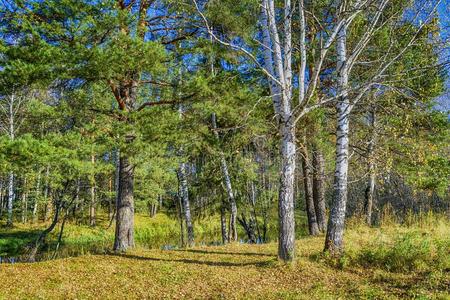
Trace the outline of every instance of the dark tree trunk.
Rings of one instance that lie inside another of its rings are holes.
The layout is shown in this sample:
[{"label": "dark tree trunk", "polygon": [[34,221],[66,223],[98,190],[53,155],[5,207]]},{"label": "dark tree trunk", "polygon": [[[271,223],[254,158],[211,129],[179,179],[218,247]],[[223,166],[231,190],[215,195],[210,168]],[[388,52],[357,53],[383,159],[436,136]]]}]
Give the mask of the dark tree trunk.
[{"label": "dark tree trunk", "polygon": [[36,240],[31,248],[31,249],[27,256],[27,261],[30,262],[35,262],[36,260],[36,256],[41,246],[44,242],[47,235],[54,229],[57,224],[58,223],[60,210],[62,205],[61,200],[58,199],[56,204],[55,205],[55,213],[52,222],[39,236]]},{"label": "dark tree trunk", "polygon": [[134,166],[129,161],[125,154],[121,154],[119,171],[119,197],[117,198],[116,219],[116,226],[114,247],[114,251],[123,252],[130,248],[134,247],[134,197],[133,193],[134,181]]},{"label": "dark tree trunk", "polygon": [[326,215],[325,192],[325,163],[323,155],[321,151],[316,147],[318,146],[313,146],[313,166],[314,170],[313,179],[313,194],[315,210],[319,229],[322,233],[326,231]]},{"label": "dark tree trunk", "polygon": [[250,217],[248,221],[243,213],[241,216],[241,218],[238,218],[238,221],[244,229],[247,235],[249,242],[249,243],[253,243],[253,244],[257,242],[257,240],[255,232],[255,223],[253,219],[251,218]]},{"label": "dark tree trunk", "polygon": [[300,150],[301,152],[301,157],[303,173],[304,188],[305,194],[305,200],[306,208],[308,223],[309,235],[319,235],[319,229],[317,221],[314,202],[313,195],[313,184],[311,168],[311,163],[309,159],[309,155],[306,142],[306,136],[303,139],[303,144]]}]

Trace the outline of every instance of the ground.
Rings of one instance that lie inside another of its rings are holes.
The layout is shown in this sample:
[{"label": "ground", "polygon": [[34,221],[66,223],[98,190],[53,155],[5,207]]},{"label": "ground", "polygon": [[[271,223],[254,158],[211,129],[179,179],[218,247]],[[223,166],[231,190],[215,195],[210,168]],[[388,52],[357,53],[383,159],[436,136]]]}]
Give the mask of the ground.
[{"label": "ground", "polygon": [[[347,254],[341,260],[334,260],[322,255],[323,236],[302,238],[297,241],[297,260],[292,264],[284,264],[276,260],[276,243],[259,245],[231,244],[222,246],[196,247],[191,249],[169,250],[138,248],[125,254],[91,254],[33,263],[0,264],[0,299],[20,299],[27,298],[50,299],[195,299],[384,299],[416,298],[421,299],[450,299],[450,250],[448,240],[449,226],[440,222],[430,230],[430,226],[410,228],[396,226],[376,228],[359,227],[347,230],[346,239]],[[394,241],[393,235],[406,236],[393,244],[385,241]],[[389,245],[377,248],[376,244]]]}]

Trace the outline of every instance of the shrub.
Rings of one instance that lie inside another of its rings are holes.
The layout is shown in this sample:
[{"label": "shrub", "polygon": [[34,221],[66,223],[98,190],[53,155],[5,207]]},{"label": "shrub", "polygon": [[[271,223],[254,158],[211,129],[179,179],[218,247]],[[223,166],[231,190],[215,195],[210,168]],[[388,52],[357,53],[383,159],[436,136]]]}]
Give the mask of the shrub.
[{"label": "shrub", "polygon": [[449,262],[450,256],[450,239],[442,240],[435,238],[429,234],[417,232],[410,232],[396,237],[392,243],[388,242],[378,241],[363,248],[356,257],[358,263],[364,266],[376,266],[387,270],[396,272],[409,271],[419,271],[442,270],[446,269],[450,266]]}]

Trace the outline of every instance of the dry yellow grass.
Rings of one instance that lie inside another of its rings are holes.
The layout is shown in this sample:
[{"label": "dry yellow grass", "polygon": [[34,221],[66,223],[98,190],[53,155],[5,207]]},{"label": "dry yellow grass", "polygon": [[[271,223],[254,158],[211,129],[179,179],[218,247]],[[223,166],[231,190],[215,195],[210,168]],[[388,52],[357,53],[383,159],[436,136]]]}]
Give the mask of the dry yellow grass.
[{"label": "dry yellow grass", "polygon": [[[153,250],[137,249],[123,255],[91,255],[41,262],[33,264],[19,263],[11,265],[0,265],[0,299],[22,299],[26,298],[49,299],[299,299],[380,299],[421,298],[450,299],[448,287],[450,280],[448,270],[440,273],[426,272],[397,273],[375,268],[366,268],[353,264],[339,268],[330,264],[329,260],[320,258],[324,237],[309,237],[297,241],[297,259],[293,265],[284,265],[276,260],[276,244],[256,245],[233,244],[224,246],[208,247],[198,247],[188,250]],[[382,229],[366,229],[352,230],[347,235],[347,247],[353,249],[382,233]]]}]

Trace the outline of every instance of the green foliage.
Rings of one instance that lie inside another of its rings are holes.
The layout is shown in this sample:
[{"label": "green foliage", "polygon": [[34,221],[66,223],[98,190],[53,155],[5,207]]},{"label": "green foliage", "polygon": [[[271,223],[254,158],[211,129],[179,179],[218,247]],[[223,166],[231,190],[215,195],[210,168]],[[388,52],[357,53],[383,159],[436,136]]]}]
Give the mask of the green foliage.
[{"label": "green foliage", "polygon": [[376,241],[372,244],[362,249],[358,256],[357,260],[361,265],[384,268],[389,271],[402,272],[440,270],[447,270],[450,266],[450,239],[436,239],[433,235],[420,232],[409,232],[409,233],[397,236],[391,244],[384,241]]}]

